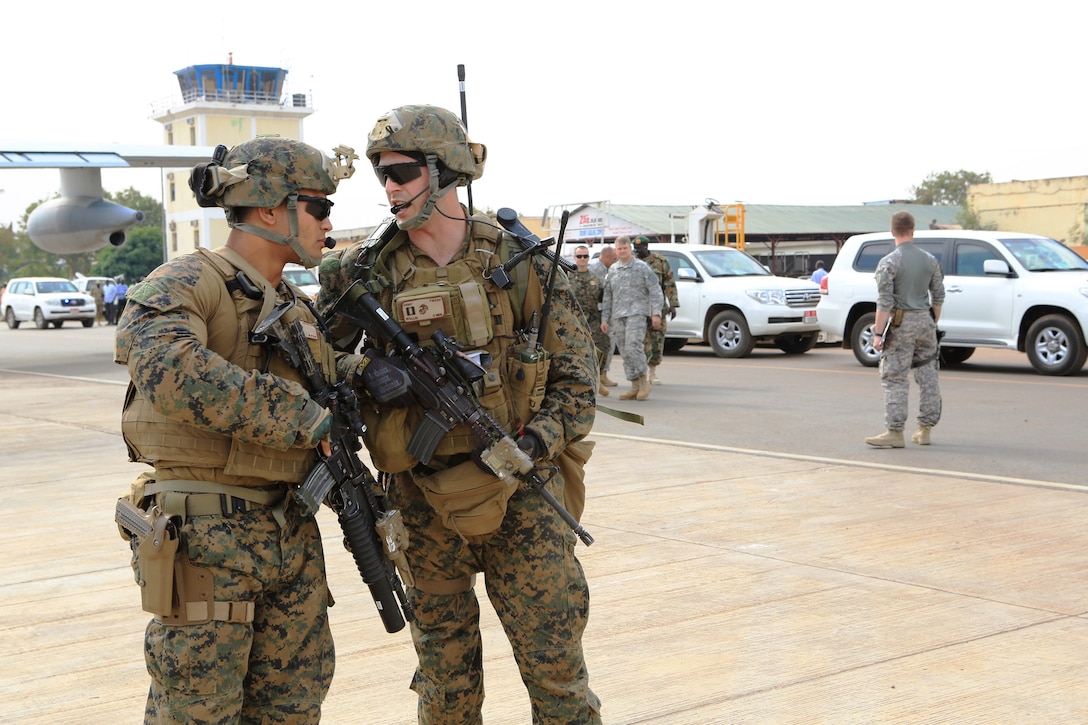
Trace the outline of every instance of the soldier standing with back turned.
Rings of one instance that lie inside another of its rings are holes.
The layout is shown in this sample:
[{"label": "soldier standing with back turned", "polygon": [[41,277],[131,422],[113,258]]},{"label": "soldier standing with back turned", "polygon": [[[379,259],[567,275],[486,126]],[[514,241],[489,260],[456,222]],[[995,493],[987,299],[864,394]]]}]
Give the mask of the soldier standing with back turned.
[{"label": "soldier standing with back turned", "polygon": [[[933,256],[913,243],[915,225],[913,216],[907,212],[897,212],[892,216],[891,231],[897,247],[878,263],[876,274],[878,290],[877,309],[874,327],[874,348],[881,351],[880,372],[884,396],[886,432],[866,439],[866,443],[876,447],[901,448],[905,446],[903,432],[908,413],[909,373],[912,368],[919,388],[918,430],[912,435],[912,443],[929,446],[931,428],[937,424],[941,415],[941,398],[938,381],[938,354],[937,325],[945,296],[941,266]],[[887,340],[883,335],[887,327]]]}]

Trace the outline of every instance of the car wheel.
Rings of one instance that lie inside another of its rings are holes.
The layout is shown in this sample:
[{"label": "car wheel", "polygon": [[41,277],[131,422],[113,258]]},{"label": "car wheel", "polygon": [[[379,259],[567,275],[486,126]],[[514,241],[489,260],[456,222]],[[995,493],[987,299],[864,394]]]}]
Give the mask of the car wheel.
[{"label": "car wheel", "polygon": [[745,357],[751,353],[755,342],[751,335],[743,315],[733,310],[728,310],[718,314],[712,319],[708,333],[708,340],[711,347],[717,356],[727,358],[738,358]]},{"label": "car wheel", "polygon": [[809,351],[817,344],[818,333],[793,333],[779,336],[775,339],[775,345],[786,354],[793,355],[803,354]]},{"label": "car wheel", "polygon": [[940,365],[953,367],[961,364],[971,357],[975,352],[975,348],[971,347],[940,347]]},{"label": "car wheel", "polygon": [[664,342],[664,351],[667,353],[677,352],[685,346],[687,340],[683,338],[666,338]]},{"label": "car wheel", "polygon": [[81,319],[82,326],[85,328],[89,328],[93,326],[94,324],[94,320],[92,319],[83,319],[82,321]]},{"label": "car wheel", "polygon": [[47,329],[48,325],[48,321],[44,318],[44,314],[40,308],[36,308],[34,312],[34,320],[35,324],[38,329]]},{"label": "car wheel", "polygon": [[861,316],[854,325],[851,331],[851,348],[857,360],[863,365],[869,367],[876,367],[879,363],[881,353],[873,347],[875,312],[870,312]]},{"label": "car wheel", "polygon": [[9,307],[6,311],[5,316],[6,322],[10,329],[19,329],[20,321],[16,319],[13,309]]},{"label": "car wheel", "polygon": [[1037,372],[1046,375],[1068,375],[1078,372],[1084,365],[1088,350],[1081,336],[1078,326],[1062,315],[1048,315],[1039,319],[1030,327],[1025,347],[1030,362]]}]

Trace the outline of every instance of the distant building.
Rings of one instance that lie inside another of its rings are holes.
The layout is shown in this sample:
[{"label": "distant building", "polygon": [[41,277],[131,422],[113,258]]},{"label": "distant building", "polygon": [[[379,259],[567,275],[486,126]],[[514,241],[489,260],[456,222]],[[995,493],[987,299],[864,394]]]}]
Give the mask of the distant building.
[{"label": "distant building", "polygon": [[981,224],[995,226],[998,230],[1041,234],[1073,246],[1085,244],[1088,213],[1088,176],[1070,177],[971,185],[968,189],[968,206],[977,213]]}]

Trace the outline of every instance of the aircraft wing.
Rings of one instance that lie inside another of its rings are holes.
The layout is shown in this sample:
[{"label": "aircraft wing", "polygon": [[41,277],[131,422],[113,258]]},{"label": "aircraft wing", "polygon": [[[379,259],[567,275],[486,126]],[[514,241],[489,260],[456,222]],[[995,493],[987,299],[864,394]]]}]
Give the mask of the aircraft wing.
[{"label": "aircraft wing", "polygon": [[159,146],[116,144],[60,144],[53,142],[34,143],[20,142],[7,142],[0,140],[0,169],[37,168],[170,168],[190,167],[211,158],[214,148],[207,146]]},{"label": "aircraft wing", "polygon": [[147,146],[116,144],[37,143],[0,141],[0,169],[57,168],[60,173],[60,197],[39,204],[27,219],[27,232],[33,243],[45,250],[59,255],[92,251],[107,245],[119,246],[125,243],[126,232],[143,219],[142,213],[103,199],[101,168],[188,168],[211,159],[215,148],[204,146]]}]

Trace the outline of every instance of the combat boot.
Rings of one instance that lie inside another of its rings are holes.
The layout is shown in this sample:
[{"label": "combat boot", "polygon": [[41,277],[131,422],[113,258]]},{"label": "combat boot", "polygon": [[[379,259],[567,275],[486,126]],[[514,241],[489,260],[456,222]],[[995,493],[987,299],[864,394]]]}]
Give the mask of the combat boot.
[{"label": "combat boot", "polygon": [[902,430],[887,430],[880,435],[871,437],[865,439],[866,443],[872,446],[882,448],[904,448],[905,444]]},{"label": "combat boot", "polygon": [[639,386],[636,396],[636,400],[644,400],[649,397],[651,390],[651,386],[648,373],[644,373],[640,379]]},{"label": "combat boot", "polygon": [[602,386],[609,387],[615,387],[619,384],[612,380],[608,376],[607,371],[602,370],[600,376],[600,381]]},{"label": "combat boot", "polygon": [[916,432],[912,435],[911,439],[912,443],[919,445],[930,445],[930,436],[931,426],[919,426]]},{"label": "combat boot", "polygon": [[605,397],[609,396],[610,392],[602,383],[598,388],[598,396]]},{"label": "combat boot", "polygon": [[656,371],[657,365],[649,366],[648,382],[652,385],[660,384],[660,381],[656,375]]},{"label": "combat boot", "polygon": [[637,378],[630,381],[632,386],[630,391],[624,393],[619,396],[619,400],[634,400],[640,391],[641,378]]}]

